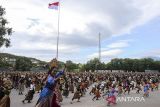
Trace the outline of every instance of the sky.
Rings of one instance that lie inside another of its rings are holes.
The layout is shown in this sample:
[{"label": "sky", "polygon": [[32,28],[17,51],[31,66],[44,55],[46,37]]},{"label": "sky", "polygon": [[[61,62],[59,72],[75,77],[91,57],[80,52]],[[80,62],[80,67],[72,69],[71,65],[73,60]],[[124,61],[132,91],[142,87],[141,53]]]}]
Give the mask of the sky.
[{"label": "sky", "polygon": [[[60,0],[60,24],[59,59],[62,61],[71,60],[74,62],[85,63],[89,60],[98,57],[98,50],[99,32],[101,35],[101,61],[106,62],[113,58],[132,58],[155,57],[160,57],[160,42],[159,44],[160,36],[160,0]],[[6,49],[3,46],[0,50],[2,52],[36,58],[46,61],[50,61],[52,59],[56,57],[56,45],[58,26],[58,11],[56,10],[48,9],[48,4],[50,3],[57,2],[57,0],[1,0],[0,3],[6,10],[6,14],[5,16],[9,22],[8,26],[12,27],[14,31],[11,37],[11,47]]]}]

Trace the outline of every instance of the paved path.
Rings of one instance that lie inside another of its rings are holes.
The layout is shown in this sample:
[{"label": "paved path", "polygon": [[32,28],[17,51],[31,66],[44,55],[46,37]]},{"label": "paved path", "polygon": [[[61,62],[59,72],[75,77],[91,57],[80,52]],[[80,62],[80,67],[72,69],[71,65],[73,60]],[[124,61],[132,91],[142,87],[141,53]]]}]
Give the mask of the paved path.
[{"label": "paved path", "polygon": [[[74,104],[70,104],[72,96],[73,96],[73,94],[69,95],[69,97],[68,98],[64,98],[63,103],[62,101],[61,107],[107,107],[107,105],[105,99],[101,98],[100,100],[96,101],[97,100],[93,101],[92,100],[93,96],[91,96],[87,93],[85,97],[82,97],[80,101],[82,102],[76,102],[76,100],[72,103]],[[151,93],[149,98],[145,98],[145,101],[139,102],[133,102],[135,101],[129,102],[130,101],[126,102],[122,102],[118,101],[117,104],[117,105],[110,106],[113,107],[160,107],[160,90],[158,91],[151,92]],[[24,99],[24,95],[22,95],[20,96],[16,90],[12,90],[11,95],[11,107],[34,107],[35,104],[38,98],[39,94],[35,94],[34,98],[32,102],[33,103],[27,104],[29,103],[24,104],[23,105],[21,101]],[[143,93],[139,94],[135,94],[135,91],[132,91],[130,95],[126,95],[126,97],[140,97],[140,99],[143,95]],[[28,90],[24,91],[27,92],[27,91]]]}]

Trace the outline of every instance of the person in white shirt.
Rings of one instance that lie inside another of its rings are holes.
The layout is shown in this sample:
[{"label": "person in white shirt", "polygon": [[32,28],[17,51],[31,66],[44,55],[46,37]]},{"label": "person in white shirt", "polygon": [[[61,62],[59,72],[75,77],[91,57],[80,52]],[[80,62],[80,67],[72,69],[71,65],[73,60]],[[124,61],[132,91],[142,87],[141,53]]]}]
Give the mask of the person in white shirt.
[{"label": "person in white shirt", "polygon": [[34,81],[33,81],[30,86],[28,93],[25,98],[22,102],[25,103],[25,101],[28,101],[28,103],[31,103],[31,101],[33,98],[35,91],[35,85]]}]

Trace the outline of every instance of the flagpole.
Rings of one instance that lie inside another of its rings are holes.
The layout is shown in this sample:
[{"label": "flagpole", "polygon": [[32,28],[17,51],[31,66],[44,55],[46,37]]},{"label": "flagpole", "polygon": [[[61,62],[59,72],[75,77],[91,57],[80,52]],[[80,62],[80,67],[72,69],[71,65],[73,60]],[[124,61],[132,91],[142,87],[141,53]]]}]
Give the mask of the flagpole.
[{"label": "flagpole", "polygon": [[59,30],[60,24],[60,6],[61,8],[60,0],[59,0],[59,4],[58,13],[58,29],[57,42],[57,49],[56,58],[58,61],[59,51],[59,41],[60,29]]},{"label": "flagpole", "polygon": [[99,60],[101,63],[101,33],[99,33]]}]

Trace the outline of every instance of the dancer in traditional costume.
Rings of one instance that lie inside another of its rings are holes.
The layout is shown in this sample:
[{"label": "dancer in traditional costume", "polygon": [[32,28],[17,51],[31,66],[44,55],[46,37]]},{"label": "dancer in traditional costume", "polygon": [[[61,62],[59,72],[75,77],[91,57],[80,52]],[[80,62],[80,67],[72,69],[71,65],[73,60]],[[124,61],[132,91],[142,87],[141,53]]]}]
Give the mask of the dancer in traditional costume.
[{"label": "dancer in traditional costume", "polygon": [[22,75],[21,77],[18,84],[19,95],[23,95],[24,90],[25,86],[25,81]]},{"label": "dancer in traditional costume", "polygon": [[9,95],[5,95],[4,97],[0,99],[0,107],[10,107],[10,99]]},{"label": "dancer in traditional costume", "polygon": [[95,95],[92,100],[93,100],[93,102],[96,97],[96,101],[97,99],[98,101],[101,96],[100,89],[98,87],[95,92]]},{"label": "dancer in traditional costume", "polygon": [[56,100],[59,105],[61,104],[59,103],[63,101],[63,99],[62,94],[60,93],[62,93],[60,89],[60,84],[56,84],[55,91],[54,93],[56,94]]},{"label": "dancer in traditional costume", "polygon": [[63,94],[64,97],[65,95],[66,99],[69,95],[69,86],[67,81],[64,85]]},{"label": "dancer in traditional costume", "polygon": [[148,83],[145,82],[144,87],[144,95],[143,96],[145,97],[149,97],[149,87],[150,87]]},{"label": "dancer in traditional costume", "polygon": [[155,84],[155,90],[158,90],[159,88],[159,84],[158,79]]},{"label": "dancer in traditional costume", "polygon": [[69,91],[73,93],[74,93],[74,85],[72,81],[69,86]]},{"label": "dancer in traditional costume", "polygon": [[37,78],[35,82],[35,92],[38,92],[39,93],[41,89],[42,88],[40,79]]},{"label": "dancer in traditional costume", "polygon": [[93,85],[91,90],[89,94],[92,95],[90,94],[95,94],[96,90],[96,86],[94,85]]},{"label": "dancer in traditional costume", "polygon": [[4,82],[3,86],[0,86],[0,107],[10,107],[10,99],[9,95],[11,91],[12,87],[12,84],[9,78],[6,78],[3,80]]},{"label": "dancer in traditional costume", "polygon": [[80,85],[81,93],[82,96],[84,96],[86,92],[86,84],[83,80]]},{"label": "dancer in traditional costume", "polygon": [[80,86],[78,86],[76,92],[75,92],[73,97],[72,100],[71,105],[74,99],[78,99],[77,102],[80,102],[80,99],[82,95],[81,94],[80,90]]},{"label": "dancer in traditional costume", "polygon": [[116,101],[116,96],[114,94],[118,91],[116,91],[114,86],[108,90],[110,91],[105,94],[102,96],[108,95],[108,98],[107,96],[106,101],[108,101],[107,107],[108,105],[109,107],[111,103],[116,104],[117,104]]},{"label": "dancer in traditional costume", "polygon": [[30,86],[30,88],[25,98],[22,102],[25,103],[25,101],[28,101],[28,103],[31,103],[31,101],[33,98],[35,91],[35,85],[34,81],[33,81]]},{"label": "dancer in traditional costume", "polygon": [[137,87],[136,85],[137,90],[136,93],[139,94],[140,92],[141,91],[142,91],[141,87],[140,82],[137,82]]},{"label": "dancer in traditional costume", "polygon": [[122,84],[120,83],[119,82],[118,91],[118,96],[121,96],[123,92]]},{"label": "dancer in traditional costume", "polygon": [[128,79],[125,83],[125,88],[124,95],[127,91],[129,96],[130,92],[130,85],[131,85],[129,80]]},{"label": "dancer in traditional costume", "polygon": [[151,90],[153,93],[155,86],[156,85],[152,82],[150,85]]},{"label": "dancer in traditional costume", "polygon": [[36,107],[61,107],[57,104],[56,99],[56,94],[53,92],[56,85],[57,80],[63,75],[64,75],[65,69],[64,67],[64,70],[57,73],[55,74],[57,75],[54,75],[57,70],[57,64],[58,66],[57,61],[56,59],[55,59],[51,61],[51,67],[48,73],[48,76],[46,84],[40,94],[40,96],[37,102]]}]

